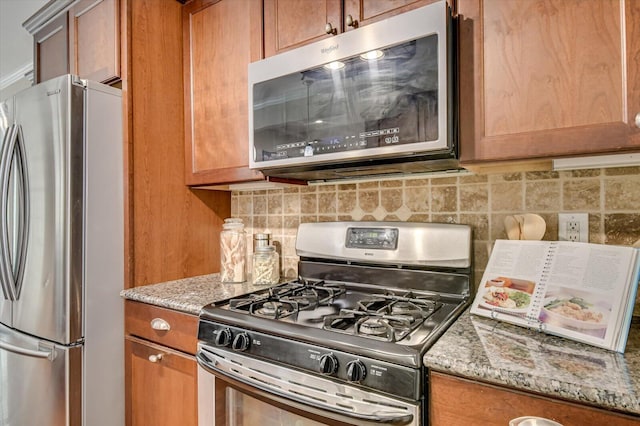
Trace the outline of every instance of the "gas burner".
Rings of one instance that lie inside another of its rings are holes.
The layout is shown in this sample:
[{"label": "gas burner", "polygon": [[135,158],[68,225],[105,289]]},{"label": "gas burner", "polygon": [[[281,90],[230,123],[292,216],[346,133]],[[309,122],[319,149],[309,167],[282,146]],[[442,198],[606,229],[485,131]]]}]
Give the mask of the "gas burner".
[{"label": "gas burner", "polygon": [[405,302],[399,301],[391,305],[391,314],[396,315],[406,314],[410,314],[420,309],[417,306],[409,302]]},{"label": "gas burner", "polygon": [[261,308],[257,309],[256,312],[265,315],[271,316],[275,316],[277,312],[281,311],[283,307],[283,304],[279,302],[269,301],[268,301],[263,304]]},{"label": "gas burner", "polygon": [[359,334],[363,334],[367,335],[378,336],[387,335],[392,329],[389,324],[385,323],[383,319],[366,317],[359,321],[356,327]]},{"label": "gas burner", "polygon": [[297,304],[289,302],[283,302],[270,300],[254,304],[250,309],[251,314],[262,316],[264,317],[277,319],[286,317],[296,312],[298,308]]}]

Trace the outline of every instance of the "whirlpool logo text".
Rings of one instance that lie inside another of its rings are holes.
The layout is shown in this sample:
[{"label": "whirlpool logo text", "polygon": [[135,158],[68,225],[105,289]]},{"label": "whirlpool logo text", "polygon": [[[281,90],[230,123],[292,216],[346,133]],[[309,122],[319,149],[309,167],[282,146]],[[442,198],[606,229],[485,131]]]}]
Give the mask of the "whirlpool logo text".
[{"label": "whirlpool logo text", "polygon": [[321,53],[326,54],[326,53],[330,53],[333,51],[338,49],[339,48],[339,44],[335,44],[337,45],[332,45],[326,48],[323,48],[321,49]]}]

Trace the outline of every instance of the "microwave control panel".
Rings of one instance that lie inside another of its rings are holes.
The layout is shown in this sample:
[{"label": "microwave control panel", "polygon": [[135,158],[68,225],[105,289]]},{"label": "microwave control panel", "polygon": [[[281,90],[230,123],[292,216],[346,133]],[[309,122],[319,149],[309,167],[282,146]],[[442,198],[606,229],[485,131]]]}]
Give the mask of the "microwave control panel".
[{"label": "microwave control panel", "polygon": [[308,157],[332,153],[364,149],[399,144],[401,141],[399,126],[391,128],[367,131],[345,136],[337,136],[307,141],[301,141],[276,145],[276,152],[270,152],[263,151],[263,156],[262,160],[272,160],[288,158]]}]

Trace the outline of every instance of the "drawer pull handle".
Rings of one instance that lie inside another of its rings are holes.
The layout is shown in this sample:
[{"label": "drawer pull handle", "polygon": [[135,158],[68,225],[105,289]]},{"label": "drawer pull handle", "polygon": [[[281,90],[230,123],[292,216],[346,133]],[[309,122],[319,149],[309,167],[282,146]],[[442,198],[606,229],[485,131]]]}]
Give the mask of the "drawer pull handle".
[{"label": "drawer pull handle", "polygon": [[159,318],[154,318],[151,322],[151,327],[155,330],[167,331],[171,328],[169,323],[163,319]]},{"label": "drawer pull handle", "polygon": [[635,117],[635,123],[636,127],[640,128],[640,113],[637,113]]},{"label": "drawer pull handle", "polygon": [[149,361],[155,363],[160,362],[163,358],[163,354],[159,353],[161,354],[157,354],[151,355],[148,357]]}]

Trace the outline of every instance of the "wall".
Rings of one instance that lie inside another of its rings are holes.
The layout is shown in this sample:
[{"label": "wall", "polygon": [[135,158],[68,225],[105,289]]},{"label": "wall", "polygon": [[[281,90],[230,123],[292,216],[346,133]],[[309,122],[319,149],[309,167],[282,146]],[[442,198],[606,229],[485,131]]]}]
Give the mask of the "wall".
[{"label": "wall", "polygon": [[[231,212],[244,220],[249,234],[267,229],[272,233],[272,239],[282,244],[283,268],[287,277],[297,276],[295,241],[297,226],[303,222],[346,220],[375,220],[448,222],[468,224],[473,227],[475,284],[480,279],[494,239],[506,238],[503,222],[505,215],[529,212],[539,214],[548,222],[544,240],[557,240],[557,212],[589,212],[589,240],[594,243],[630,245],[640,238],[640,167],[628,167],[571,171],[529,172],[482,175],[455,175],[450,177],[412,178],[317,185],[258,191],[233,191],[232,196]],[[636,303],[635,313],[640,316],[640,303]]]},{"label": "wall", "polygon": [[19,92],[32,86],[32,82],[25,78],[18,80],[12,84],[0,90],[0,101],[4,100],[14,95]]}]

